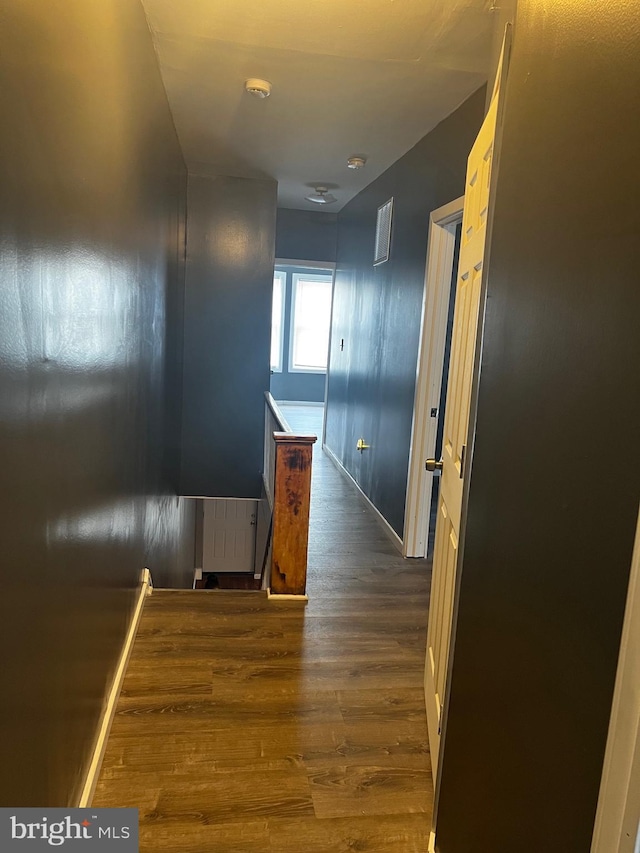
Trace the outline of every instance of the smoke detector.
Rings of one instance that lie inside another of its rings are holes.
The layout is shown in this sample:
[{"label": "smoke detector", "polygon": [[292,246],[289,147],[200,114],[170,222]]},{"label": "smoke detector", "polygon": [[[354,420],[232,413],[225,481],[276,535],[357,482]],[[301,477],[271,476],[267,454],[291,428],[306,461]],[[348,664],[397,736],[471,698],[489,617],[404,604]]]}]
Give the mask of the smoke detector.
[{"label": "smoke detector", "polygon": [[356,170],[360,169],[364,167],[366,163],[366,159],[364,157],[356,156],[351,156],[347,161],[347,166],[349,169]]},{"label": "smoke detector", "polygon": [[305,197],[305,200],[318,204],[324,205],[333,203],[337,201],[336,197],[329,193],[327,187],[321,186],[315,186],[315,192]]},{"label": "smoke detector", "polygon": [[245,87],[246,92],[257,98],[262,99],[269,97],[272,87],[270,82],[268,81],[256,78],[251,78],[246,80]]}]

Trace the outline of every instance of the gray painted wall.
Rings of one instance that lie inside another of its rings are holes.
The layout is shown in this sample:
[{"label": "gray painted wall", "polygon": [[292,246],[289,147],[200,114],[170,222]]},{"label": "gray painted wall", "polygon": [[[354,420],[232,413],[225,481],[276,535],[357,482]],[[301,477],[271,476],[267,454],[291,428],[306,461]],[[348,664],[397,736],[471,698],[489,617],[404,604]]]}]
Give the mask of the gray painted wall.
[{"label": "gray painted wall", "polygon": [[337,246],[337,214],[329,212],[278,209],[277,214],[276,243],[276,258],[286,259],[335,262]]},{"label": "gray painted wall", "polygon": [[474,453],[437,824],[439,853],[586,853],[590,847],[609,718],[638,507],[640,470],[638,427],[640,420],[640,291],[639,124],[635,110],[640,83],[640,20],[635,5],[618,0],[605,4],[548,3],[520,0],[506,101],[502,153],[498,167]]},{"label": "gray painted wall", "polygon": [[264,434],[264,393],[270,386],[270,335],[276,216],[276,182],[228,177],[188,177],[188,226],[184,349],[184,384],[180,494],[214,497],[260,498]]},{"label": "gray painted wall", "polygon": [[64,6],[44,0],[4,0],[0,17],[0,440],[2,487],[0,494],[0,739],[4,745],[0,778],[0,806],[65,806],[77,796],[104,700],[127,631],[142,568],[148,566],[159,586],[190,586],[193,575],[193,516],[175,492],[180,403],[186,176],[142,6],[128,0],[65,0]]},{"label": "gray painted wall", "polygon": [[[485,95],[483,87],[345,207],[338,218],[338,249],[326,421],[326,443],[399,535],[402,535],[427,244],[429,212],[462,195],[467,157],[483,118]],[[391,259],[379,267],[372,266],[377,207],[394,196],[394,213]],[[362,436],[371,447],[362,454],[356,451],[356,441]]]}]

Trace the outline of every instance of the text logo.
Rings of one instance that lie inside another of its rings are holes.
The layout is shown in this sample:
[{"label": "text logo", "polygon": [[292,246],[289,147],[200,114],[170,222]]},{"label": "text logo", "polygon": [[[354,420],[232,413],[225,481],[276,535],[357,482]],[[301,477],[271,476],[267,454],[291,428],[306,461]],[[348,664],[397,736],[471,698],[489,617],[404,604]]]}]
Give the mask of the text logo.
[{"label": "text logo", "polygon": [[138,810],[113,808],[97,809],[65,809],[55,808],[47,809],[27,808],[13,809],[1,808],[0,813],[0,851],[50,851],[54,848],[82,853],[90,853],[95,850],[104,853],[138,853]]}]

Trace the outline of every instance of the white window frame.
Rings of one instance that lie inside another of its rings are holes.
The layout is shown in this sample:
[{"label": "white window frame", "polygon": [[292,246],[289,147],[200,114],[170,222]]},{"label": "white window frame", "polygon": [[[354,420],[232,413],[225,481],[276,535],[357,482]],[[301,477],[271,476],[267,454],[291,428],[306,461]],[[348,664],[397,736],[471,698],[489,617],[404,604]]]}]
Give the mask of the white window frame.
[{"label": "white window frame", "polygon": [[[305,281],[316,281],[327,282],[331,289],[330,305],[332,302],[332,292],[334,275],[331,270],[327,270],[322,274],[317,274],[294,272],[292,276],[291,312],[289,326],[289,346],[288,373],[296,373],[326,375],[328,368],[318,369],[295,367],[293,362],[294,342],[294,332],[296,308],[297,283],[301,278]],[[331,327],[331,315],[330,313],[329,324],[329,334],[327,344],[327,364],[328,366],[329,347]]]},{"label": "white window frame", "polygon": [[[275,282],[277,278],[281,283],[282,293],[280,327],[280,338],[278,347],[279,361],[277,366],[270,365],[270,369],[272,373],[282,373],[284,369],[284,354],[285,320],[285,313],[287,293],[287,275],[285,271],[275,269],[273,277],[273,288],[275,291]],[[273,310],[272,317],[271,330],[273,335]],[[271,350],[270,352],[270,361],[271,359]]]}]

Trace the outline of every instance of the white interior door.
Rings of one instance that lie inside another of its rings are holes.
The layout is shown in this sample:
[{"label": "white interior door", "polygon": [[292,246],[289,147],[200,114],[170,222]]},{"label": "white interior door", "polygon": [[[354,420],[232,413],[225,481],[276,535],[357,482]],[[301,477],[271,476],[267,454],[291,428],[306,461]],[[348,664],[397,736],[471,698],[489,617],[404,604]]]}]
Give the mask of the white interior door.
[{"label": "white interior door", "polygon": [[491,172],[498,104],[499,85],[497,86],[487,115],[469,157],[465,189],[462,231],[444,426],[441,480],[436,527],[425,674],[425,693],[431,754],[434,772],[437,768],[451,633],[464,480],[467,472],[465,456],[468,440],[470,407],[484,258]]},{"label": "white interior door", "polygon": [[257,511],[257,502],[252,500],[216,499],[204,499],[203,544],[203,572],[254,572],[255,538]]},{"label": "white interior door", "polygon": [[591,853],[639,853],[640,849],[640,518],[639,514],[631,568],[629,588],[612,709]]}]

